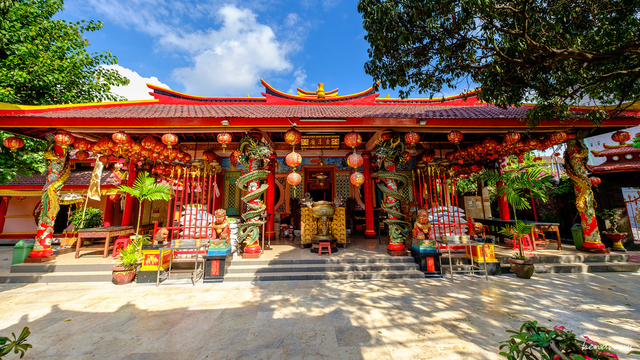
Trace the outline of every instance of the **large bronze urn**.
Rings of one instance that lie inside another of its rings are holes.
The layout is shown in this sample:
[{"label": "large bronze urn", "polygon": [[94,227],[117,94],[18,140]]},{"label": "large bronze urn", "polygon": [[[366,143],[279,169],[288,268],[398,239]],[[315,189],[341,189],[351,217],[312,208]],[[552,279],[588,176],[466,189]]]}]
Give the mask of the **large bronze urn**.
[{"label": "large bronze urn", "polygon": [[332,235],[331,226],[332,218],[335,212],[335,206],[333,202],[327,201],[315,201],[310,205],[308,201],[307,204],[311,209],[312,214],[316,223],[316,234],[311,238],[312,245],[311,252],[318,252],[318,246],[319,242],[329,242],[332,250],[332,252],[337,252],[337,239]]}]

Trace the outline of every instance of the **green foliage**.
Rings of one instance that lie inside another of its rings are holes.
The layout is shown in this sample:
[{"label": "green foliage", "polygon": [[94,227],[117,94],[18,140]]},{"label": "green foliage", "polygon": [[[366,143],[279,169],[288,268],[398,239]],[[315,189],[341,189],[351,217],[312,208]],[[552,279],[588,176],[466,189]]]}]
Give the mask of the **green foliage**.
[{"label": "green foliage", "polygon": [[550,196],[555,197],[561,198],[568,203],[575,203],[575,185],[571,179],[565,176],[560,178],[560,182],[555,187],[550,190]]},{"label": "green foliage", "polygon": [[125,267],[134,266],[142,261],[142,246],[146,245],[151,244],[150,240],[150,235],[137,235],[132,237],[133,238],[130,244],[120,252],[121,255],[118,261],[118,264]]},{"label": "green foliage", "polygon": [[[11,152],[8,148],[1,146],[0,159],[0,184],[4,185],[8,182],[14,181],[18,175],[28,177],[45,171],[47,166],[46,161],[43,156],[43,154],[47,147],[47,142],[20,136],[25,142],[24,146],[15,152]],[[6,138],[17,135],[6,132],[0,130],[0,143]]]},{"label": "green foliage", "polygon": [[17,339],[15,333],[12,333],[13,341],[7,337],[0,337],[0,359],[13,351],[16,354],[20,354],[20,358],[23,358],[25,354],[28,349],[34,347],[30,344],[26,343],[27,337],[31,334],[28,327],[24,327]]},{"label": "green foliage", "polygon": [[[553,0],[358,0],[358,10],[363,16],[363,26],[367,33],[370,60],[365,64],[365,71],[385,88],[401,88],[400,94],[403,98],[414,92],[435,95],[445,89],[476,83],[483,91],[477,95],[483,100],[501,107],[517,106],[527,102],[536,104],[526,115],[531,126],[550,119],[566,119],[576,116],[568,110],[586,100],[605,105],[615,105],[617,110],[625,109],[624,103],[640,100],[640,53],[637,48],[640,37],[640,0],[591,0],[575,1]],[[611,115],[601,110],[594,110],[585,115],[592,123],[599,124]]]},{"label": "green foliage", "polygon": [[524,254],[523,250],[522,237],[531,233],[531,229],[533,225],[528,225],[521,221],[516,220],[513,226],[508,225],[503,228],[499,230],[499,233],[514,240],[519,242],[519,252],[512,256],[513,258],[521,260],[528,260]]},{"label": "green foliage", "polygon": [[74,231],[85,229],[100,227],[103,225],[103,217],[101,212],[98,208],[88,207],[87,206],[83,224],[82,217],[83,213],[82,208],[77,208],[75,212],[71,215],[70,219],[74,226]]},{"label": "green foliage", "polygon": [[112,101],[123,100],[118,96],[110,93],[110,86],[125,85],[129,81],[114,70],[102,68],[101,64],[117,64],[117,58],[107,51],[96,53],[88,53],[89,42],[82,34],[99,30],[102,26],[102,22],[90,21],[70,22],[54,18],[63,8],[63,0],[1,0],[0,11],[5,12],[0,17],[0,102],[39,105]]},{"label": "green foliage", "polygon": [[456,183],[456,188],[459,195],[463,195],[477,194],[478,190],[477,185],[477,181],[480,176],[481,178],[481,173],[475,173],[467,177],[460,177]]},{"label": "green foliage", "polygon": [[161,200],[168,201],[171,197],[171,188],[166,184],[157,183],[155,178],[154,178],[147,172],[140,173],[134,182],[132,187],[124,185],[119,186],[118,191],[131,195],[139,200],[139,205],[138,218],[136,232],[136,237],[139,233],[139,229],[142,212],[142,206],[144,201],[156,201]]},{"label": "green foliage", "polygon": [[610,221],[609,222],[614,233],[618,233],[617,229],[618,221],[621,219],[616,210],[606,209],[599,214],[598,215],[604,220]]},{"label": "green foliage", "polygon": [[594,342],[585,336],[583,341],[577,339],[576,335],[570,331],[565,331],[564,326],[557,326],[552,329],[548,329],[544,327],[538,326],[537,321],[525,321],[518,331],[508,330],[506,331],[512,334],[509,340],[501,342],[500,349],[500,355],[505,357],[510,360],[523,359],[541,359],[550,360],[554,359],[573,360],[583,360],[587,359],[600,360],[609,360],[618,359],[617,355],[612,351]]}]

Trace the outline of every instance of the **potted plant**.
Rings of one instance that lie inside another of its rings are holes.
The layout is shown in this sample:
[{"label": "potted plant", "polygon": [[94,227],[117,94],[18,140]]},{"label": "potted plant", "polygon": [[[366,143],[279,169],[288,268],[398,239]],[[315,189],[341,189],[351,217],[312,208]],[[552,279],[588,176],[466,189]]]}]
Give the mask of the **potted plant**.
[{"label": "potted plant", "polygon": [[[575,334],[571,331],[566,331],[563,326],[555,326],[552,330],[539,326],[536,321],[526,321],[518,331],[507,330],[507,332],[512,333],[510,339],[502,342],[500,346],[500,355],[510,359],[539,359],[562,360],[585,360],[589,359],[598,360],[617,360],[618,356],[606,346],[601,345],[584,336],[584,340],[579,340]],[[629,354],[637,354],[637,351],[633,351]]]},{"label": "potted plant", "polygon": [[548,174],[541,168],[534,165],[530,165],[519,169],[505,170],[501,175],[495,172],[487,172],[482,176],[489,186],[495,186],[497,194],[505,197],[507,201],[514,209],[514,225],[503,228],[500,233],[518,242],[518,253],[515,253],[509,260],[513,271],[517,277],[527,279],[531,277],[534,271],[534,260],[527,258],[524,254],[522,240],[523,236],[531,234],[531,226],[517,219],[517,210],[523,210],[531,208],[530,200],[532,195],[546,202],[547,196],[545,190],[551,185],[550,180],[552,176]]},{"label": "potted plant", "polygon": [[137,268],[142,259],[142,254],[141,250],[143,245],[150,244],[149,235],[144,235],[140,236],[137,236],[133,238],[130,244],[121,251],[121,255],[117,264],[112,267],[112,279],[114,284],[119,285],[129,284],[134,278],[137,272]]},{"label": "potted plant", "polygon": [[618,222],[621,218],[618,215],[616,210],[607,209],[599,214],[602,219],[608,221],[613,232],[609,232],[605,231],[601,234],[613,241],[613,245],[611,250],[616,251],[626,252],[626,250],[622,244],[622,240],[629,234],[627,233],[619,233],[617,230]]}]

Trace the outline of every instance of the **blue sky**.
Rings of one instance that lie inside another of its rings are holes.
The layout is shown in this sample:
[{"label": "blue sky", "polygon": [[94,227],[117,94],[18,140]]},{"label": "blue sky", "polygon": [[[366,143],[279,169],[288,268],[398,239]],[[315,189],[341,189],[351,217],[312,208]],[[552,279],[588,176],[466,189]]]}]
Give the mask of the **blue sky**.
[{"label": "blue sky", "polygon": [[[363,66],[368,58],[361,15],[356,11],[356,0],[303,0],[293,1],[279,0],[243,1],[97,0],[68,0],[60,17],[66,20],[98,20],[105,23],[101,31],[86,34],[91,44],[90,51],[111,50],[118,58],[121,73],[133,80],[129,89],[117,91],[133,100],[147,96],[144,82],[151,82],[178,91],[200,96],[259,96],[263,88],[258,80],[262,78],[281,91],[294,92],[297,87],[313,91],[319,82],[325,82],[325,90],[339,88],[342,95],[361,91],[372,85],[372,78],[364,73]],[[397,97],[397,91],[381,89],[381,96]]]}]

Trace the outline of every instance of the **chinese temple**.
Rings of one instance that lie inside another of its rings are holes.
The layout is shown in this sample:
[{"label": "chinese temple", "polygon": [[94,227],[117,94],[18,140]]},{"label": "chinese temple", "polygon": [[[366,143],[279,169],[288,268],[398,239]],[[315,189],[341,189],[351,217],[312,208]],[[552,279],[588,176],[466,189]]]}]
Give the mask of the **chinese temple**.
[{"label": "chinese temple", "polygon": [[[170,237],[188,233],[178,218],[187,206],[205,206],[210,209],[226,209],[226,216],[243,218],[239,233],[248,238],[245,253],[258,253],[261,246],[252,240],[263,230],[267,238],[275,237],[278,230],[273,224],[297,211],[291,207],[314,203],[319,207],[301,209],[302,245],[311,244],[319,235],[332,237],[332,247],[346,246],[346,225],[351,217],[353,231],[367,237],[378,237],[380,213],[384,214],[390,239],[389,252],[403,251],[409,221],[423,208],[456,206],[455,179],[488,168],[500,171],[500,159],[566,143],[565,163],[578,191],[586,249],[603,249],[593,211],[591,186],[585,167],[587,151],[580,137],[623,129],[640,124],[640,109],[632,107],[597,127],[582,117],[590,108],[572,109],[579,116],[569,121],[551,119],[529,129],[526,120],[527,106],[505,109],[480,101],[475,92],[439,99],[396,99],[380,96],[372,87],[356,94],[340,95],[338,89],[326,91],[320,83],[315,91],[298,89],[297,94],[284,93],[263,82],[264,90],[260,96],[232,97],[199,97],[149,85],[154,100],[44,106],[0,104],[0,129],[19,135],[51,141],[53,148],[46,155],[49,162],[47,179],[28,186],[24,179],[0,187],[3,198],[0,224],[19,202],[11,199],[18,196],[33,197],[30,206],[41,208],[38,225],[30,227],[42,245],[37,244],[32,256],[47,256],[48,246],[56,216],[57,196],[71,190],[85,194],[89,185],[69,187],[73,172],[91,171],[97,162],[118,173],[119,183],[132,184],[138,173],[148,172],[173,188],[173,199],[168,202],[144,207],[144,222],[158,221],[173,230]],[[112,225],[130,225],[137,219],[135,199],[124,195],[121,200],[107,197],[89,202],[112,215]],[[353,205],[352,214],[346,214],[337,207],[329,214],[335,220],[328,230],[324,221],[313,222],[311,217],[322,219],[322,203],[343,203],[350,200]],[[461,233],[461,224],[453,218],[436,227],[441,234]],[[507,201],[501,198],[501,218],[509,219]],[[13,144],[18,157],[20,152],[19,144]]]}]

